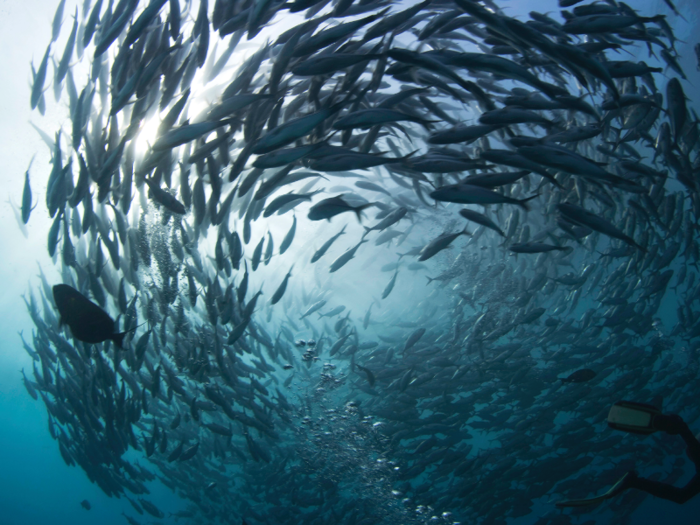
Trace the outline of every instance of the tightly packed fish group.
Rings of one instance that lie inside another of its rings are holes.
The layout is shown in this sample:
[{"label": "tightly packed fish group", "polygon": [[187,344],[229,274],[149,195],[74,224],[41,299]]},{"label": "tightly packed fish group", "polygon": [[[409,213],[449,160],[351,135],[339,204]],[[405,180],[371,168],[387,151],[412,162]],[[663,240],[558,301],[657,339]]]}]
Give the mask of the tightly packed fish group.
[{"label": "tightly packed fish group", "polygon": [[[540,525],[578,523],[576,516],[553,512],[553,500],[596,493],[632,467],[653,470],[679,443],[657,438],[652,447],[606,429],[602,422],[611,402],[625,398],[654,403],[695,423],[700,409],[687,403],[698,390],[698,217],[700,213],[698,119],[686,94],[669,15],[644,17],[625,3],[564,1],[559,12],[512,18],[491,1],[443,0],[403,3],[382,0],[219,0],[83,1],[69,23],[62,0],[54,20],[51,42],[33,76],[30,104],[43,114],[52,96],[70,109],[61,130],[38,130],[51,150],[51,167],[43,171],[36,163],[26,175],[20,219],[29,222],[38,178],[46,180],[45,204],[52,219],[47,246],[63,282],[43,282],[24,299],[35,328],[24,346],[33,359],[33,376],[23,378],[28,393],[47,406],[50,433],[67,465],[77,465],[108,495],[125,499],[128,523],[167,515],[148,499],[149,483],[159,480],[190,505],[171,516],[192,523],[298,524],[504,523],[524,515]],[[594,512],[613,512],[615,523],[627,523],[644,497],[632,492]],[[335,291],[352,272],[361,273],[367,286]],[[676,462],[666,481],[678,480],[685,468]]]}]

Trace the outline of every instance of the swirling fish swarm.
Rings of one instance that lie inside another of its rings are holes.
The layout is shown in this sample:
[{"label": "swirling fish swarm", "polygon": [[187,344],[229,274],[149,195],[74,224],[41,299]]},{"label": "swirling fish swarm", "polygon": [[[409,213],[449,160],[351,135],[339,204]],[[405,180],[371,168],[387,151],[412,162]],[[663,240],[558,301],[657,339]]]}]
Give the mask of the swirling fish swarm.
[{"label": "swirling fish swarm", "polygon": [[[46,404],[51,435],[67,465],[77,465],[108,495],[124,499],[128,523],[167,515],[148,499],[150,483],[163,483],[187,503],[172,515],[189,523],[330,524],[501,523],[523,515],[540,525],[578,523],[577,516],[554,511],[554,500],[595,494],[632,467],[658,473],[660,450],[604,427],[606,410],[618,398],[653,403],[696,424],[698,381],[698,217],[700,213],[698,119],[687,96],[669,19],[677,14],[644,17],[625,3],[562,1],[559,13],[532,13],[526,22],[509,16],[490,0],[436,0],[405,4],[386,0],[258,0],[81,2],[72,22],[62,0],[54,21],[51,42],[33,76],[30,104],[41,116],[52,105],[70,108],[59,131],[38,129],[53,152],[49,168],[32,167],[31,178],[47,180],[45,202],[52,220],[47,246],[59,276],[116,320],[115,330],[93,345],[77,340],[76,323],[91,321],[75,313],[69,327],[60,322],[48,277],[25,298],[35,330],[24,346],[34,361],[33,376],[24,378],[28,393]],[[625,524],[644,495],[632,492],[591,511]],[[28,172],[21,219],[29,221],[32,201]],[[677,464],[667,479],[676,480],[684,471]]]}]

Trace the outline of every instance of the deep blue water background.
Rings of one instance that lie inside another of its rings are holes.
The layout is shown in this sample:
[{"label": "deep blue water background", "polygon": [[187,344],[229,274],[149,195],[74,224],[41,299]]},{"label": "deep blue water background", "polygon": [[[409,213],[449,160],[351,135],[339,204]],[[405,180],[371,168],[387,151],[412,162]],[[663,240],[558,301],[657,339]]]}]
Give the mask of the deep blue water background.
[{"label": "deep blue water background", "polygon": [[[28,396],[21,383],[19,369],[31,370],[31,362],[22,349],[17,332],[22,329],[29,334],[32,326],[20,296],[30,286],[38,286],[36,260],[46,269],[51,268],[44,245],[47,222],[41,203],[30,224],[28,238],[24,238],[19,232],[6,198],[20,199],[23,173],[32,153],[46,149],[26,122],[30,118],[28,80],[30,76],[29,60],[38,63],[45,47],[56,2],[8,0],[0,3],[0,79],[0,145],[3,161],[0,177],[3,193],[0,200],[0,397],[0,525],[91,524],[125,524],[121,511],[134,514],[128,502],[106,497],[96,485],[91,484],[81,469],[66,467],[48,433],[45,407]],[[700,76],[697,71],[693,47],[700,39],[700,0],[680,0],[675,3],[687,19],[687,23],[674,17],[662,1],[640,2],[629,0],[630,5],[646,14],[664,13],[684,44],[680,43],[681,63],[689,77],[690,84],[683,84],[697,109],[700,98]],[[630,521],[636,525],[700,523],[700,496],[683,507],[648,497]],[[159,483],[149,483],[152,494],[148,498],[166,512],[183,508],[183,503]],[[538,1],[520,2],[511,0],[509,14],[524,14],[533,9],[543,12],[553,9],[554,3]],[[675,310],[670,308],[660,312],[668,326],[675,324]],[[93,509],[87,512],[79,506],[82,499],[90,500]],[[41,124],[47,129],[55,129],[48,116]],[[42,199],[41,181],[36,182],[35,190]],[[512,523],[533,523],[533,516]],[[700,402],[698,396],[687,400],[688,404]],[[599,523],[606,523],[605,519],[597,518]],[[139,518],[144,523],[154,520]],[[66,14],[74,8],[66,6]],[[176,523],[166,519],[162,523]]]}]

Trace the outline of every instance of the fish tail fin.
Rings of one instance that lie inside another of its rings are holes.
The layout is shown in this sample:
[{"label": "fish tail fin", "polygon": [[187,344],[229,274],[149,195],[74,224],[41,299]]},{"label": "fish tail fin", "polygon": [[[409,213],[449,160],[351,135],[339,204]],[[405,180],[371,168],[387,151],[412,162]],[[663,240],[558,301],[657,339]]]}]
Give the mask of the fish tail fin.
[{"label": "fish tail fin", "polygon": [[112,335],[112,339],[117,347],[121,349],[123,344],[123,340],[125,337],[130,331],[127,331],[119,333]]},{"label": "fish tail fin", "polygon": [[397,158],[396,160],[400,161],[404,161],[409,159],[415,155],[420,150],[415,150],[402,157]]},{"label": "fish tail fin", "polygon": [[530,209],[527,203],[532,200],[536,198],[541,194],[538,193],[528,198],[527,198],[519,200],[518,203],[525,211],[529,211]]},{"label": "fish tail fin", "polygon": [[426,278],[428,281],[426,284],[426,286],[430,284],[431,282],[435,280],[435,278],[431,278],[428,276],[426,276]]},{"label": "fish tail fin", "polygon": [[[362,218],[362,212],[369,207],[373,206],[375,204],[373,203],[367,203],[362,205],[355,208],[354,207],[354,211],[359,221],[361,222]],[[365,236],[367,232],[366,231]]]}]

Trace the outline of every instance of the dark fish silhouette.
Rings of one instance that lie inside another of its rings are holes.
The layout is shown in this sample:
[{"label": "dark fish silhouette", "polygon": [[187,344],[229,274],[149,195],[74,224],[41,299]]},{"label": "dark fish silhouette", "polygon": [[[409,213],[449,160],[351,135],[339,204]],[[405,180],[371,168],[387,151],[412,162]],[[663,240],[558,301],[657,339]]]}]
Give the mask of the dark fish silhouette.
[{"label": "dark fish silhouette", "polygon": [[87,500],[82,500],[84,501],[80,502],[81,507],[85,509],[86,510],[91,510],[91,505],[89,501]]},{"label": "dark fish silhouette", "polygon": [[75,338],[86,343],[99,343],[111,339],[121,349],[123,339],[127,332],[115,333],[114,328],[114,320],[101,308],[69,285],[60,284],[53,287],[53,296],[61,317],[60,324],[67,324]]}]

